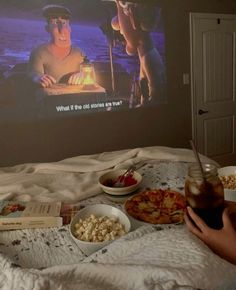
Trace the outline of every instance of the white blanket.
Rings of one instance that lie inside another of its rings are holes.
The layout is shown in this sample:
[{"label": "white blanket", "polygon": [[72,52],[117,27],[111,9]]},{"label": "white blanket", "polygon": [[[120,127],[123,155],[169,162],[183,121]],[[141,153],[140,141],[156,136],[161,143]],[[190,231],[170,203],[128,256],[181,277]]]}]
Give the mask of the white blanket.
[{"label": "white blanket", "polygon": [[1,269],[0,280],[0,288],[4,290],[16,289],[33,290],[93,290],[154,290],[191,290],[195,289],[220,290],[236,290],[236,267],[220,258],[214,254],[199,240],[188,232],[183,225],[164,230],[158,231],[153,227],[145,226],[116,241],[85,259],[84,261],[69,265],[60,265],[41,270],[20,268],[4,257],[0,256]]},{"label": "white blanket", "polygon": [[[43,229],[8,232],[0,232],[0,289],[7,290],[21,289],[26,290],[87,290],[91,289],[118,290],[174,290],[179,289],[236,290],[236,267],[216,256],[199,240],[186,231],[184,226],[158,231],[152,227],[142,227],[87,258],[81,260],[80,252],[76,244],[70,238],[67,231],[58,233],[59,229],[41,230]],[[85,156],[75,157],[54,163],[24,164],[13,167],[0,169],[0,199],[10,199],[50,201],[54,200],[71,201],[78,201],[95,195],[101,192],[96,181],[103,172],[112,168],[124,168],[132,164],[138,164],[150,160],[161,160],[195,162],[192,150],[161,147],[149,147]],[[27,268],[27,264],[35,265],[41,256],[53,261],[51,264],[45,261],[46,269]],[[22,262],[20,268],[16,263],[22,252]],[[207,162],[212,161],[202,156],[202,160]],[[53,242],[55,246],[53,251],[50,247]],[[13,248],[16,252],[11,256]],[[14,241],[10,239],[14,234]]]},{"label": "white blanket", "polygon": [[[153,147],[140,148],[111,152],[107,152],[100,154],[81,156],[75,157],[52,163],[47,163],[25,164],[7,168],[0,168],[0,199],[11,199],[25,201],[53,201],[57,200],[69,202],[75,202],[102,193],[98,185],[98,178],[106,171],[113,168],[127,168],[129,165],[141,163],[151,159],[164,160],[194,162],[195,158],[191,150],[185,149],[177,149],[166,147],[160,147],[157,146]],[[206,162],[214,162],[203,156],[202,160]]]}]

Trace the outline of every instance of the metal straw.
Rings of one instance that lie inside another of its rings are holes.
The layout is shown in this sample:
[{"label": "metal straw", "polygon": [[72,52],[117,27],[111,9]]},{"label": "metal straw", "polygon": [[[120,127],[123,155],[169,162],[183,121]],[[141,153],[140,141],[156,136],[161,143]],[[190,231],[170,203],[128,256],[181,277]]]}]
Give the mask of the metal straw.
[{"label": "metal straw", "polygon": [[193,140],[190,140],[190,143],[196,159],[198,163],[202,176],[205,182],[205,176],[201,161],[200,162],[200,158],[195,145]]}]

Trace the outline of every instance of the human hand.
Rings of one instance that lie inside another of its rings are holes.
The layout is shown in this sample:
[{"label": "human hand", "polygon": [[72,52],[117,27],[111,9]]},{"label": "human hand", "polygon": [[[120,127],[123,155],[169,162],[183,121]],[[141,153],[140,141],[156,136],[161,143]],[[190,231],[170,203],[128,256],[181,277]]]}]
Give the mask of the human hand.
[{"label": "human hand", "polygon": [[82,76],[80,72],[75,72],[77,73],[72,73],[69,78],[68,80],[68,84],[71,85],[79,85],[81,82]]},{"label": "human hand", "polygon": [[44,75],[34,77],[34,82],[39,84],[44,88],[50,87],[51,85],[56,83],[56,80],[51,76],[46,74],[42,74]]},{"label": "human hand", "polygon": [[[207,245],[217,254],[231,263],[236,264],[236,232],[234,228],[230,219],[228,208],[225,209],[222,215],[223,224],[223,228],[219,230],[213,229],[207,226],[205,222],[195,213],[191,207],[187,207],[187,210],[189,217],[186,214],[184,218],[185,219],[186,225],[190,232],[191,232],[204,242]],[[190,218],[192,219],[195,225],[191,222]]]}]

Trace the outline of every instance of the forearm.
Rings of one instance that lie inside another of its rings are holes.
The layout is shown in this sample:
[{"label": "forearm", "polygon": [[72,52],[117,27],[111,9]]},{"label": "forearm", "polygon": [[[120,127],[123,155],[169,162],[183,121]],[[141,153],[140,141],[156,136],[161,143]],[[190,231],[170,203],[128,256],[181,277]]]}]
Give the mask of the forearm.
[{"label": "forearm", "polygon": [[213,238],[213,240],[210,236],[209,239],[204,242],[218,255],[224,259],[236,265],[236,232],[234,232],[227,236],[227,233],[225,234],[226,236],[225,242],[222,237]]},{"label": "forearm", "polygon": [[29,59],[28,63],[27,72],[30,78],[33,80],[37,79],[44,75],[44,68],[42,60],[40,56],[34,51],[32,51],[32,52]]},{"label": "forearm", "polygon": [[185,215],[185,219],[186,225],[190,231],[198,237],[218,255],[224,259],[236,265],[236,232],[230,219],[229,212],[228,208],[225,209],[222,216],[223,225],[223,229],[217,230],[213,229],[207,226],[205,222],[189,207],[187,207],[187,214]]}]

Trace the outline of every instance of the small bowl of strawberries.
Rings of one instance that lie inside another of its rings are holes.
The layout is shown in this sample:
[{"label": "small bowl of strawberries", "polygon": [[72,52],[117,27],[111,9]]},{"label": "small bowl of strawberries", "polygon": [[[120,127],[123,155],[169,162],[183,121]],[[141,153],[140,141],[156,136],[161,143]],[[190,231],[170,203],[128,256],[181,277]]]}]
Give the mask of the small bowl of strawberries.
[{"label": "small bowl of strawberries", "polygon": [[108,194],[113,196],[117,196],[126,195],[131,193],[135,191],[139,188],[142,181],[142,177],[137,171],[130,169],[116,169],[118,170],[113,170],[106,173],[99,177],[99,184],[103,191]]}]

